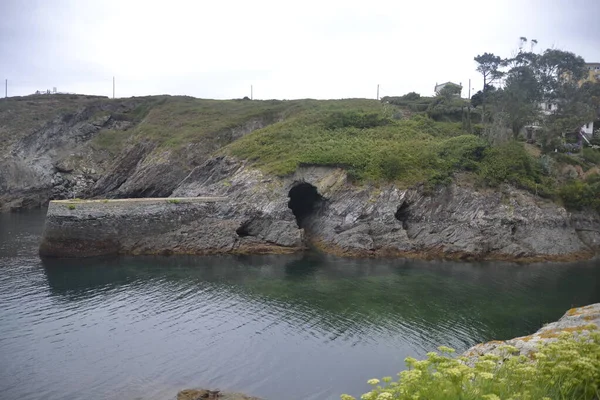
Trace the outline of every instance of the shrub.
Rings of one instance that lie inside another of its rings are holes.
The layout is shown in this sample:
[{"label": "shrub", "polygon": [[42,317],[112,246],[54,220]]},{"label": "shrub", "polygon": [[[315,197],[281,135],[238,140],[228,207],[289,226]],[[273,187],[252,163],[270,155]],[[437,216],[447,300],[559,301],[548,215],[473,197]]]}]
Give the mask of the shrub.
[{"label": "shrub", "polygon": [[[586,400],[596,399],[600,392],[600,333],[591,330],[596,326],[590,326],[589,335],[576,337],[570,332],[561,334],[555,342],[542,344],[531,359],[522,355],[515,355],[517,349],[511,346],[504,346],[504,357],[488,354],[476,358],[473,367],[466,363],[467,359],[463,357],[455,358],[450,355],[455,351],[446,347],[439,347],[441,354],[434,352],[428,353],[427,359],[419,361],[410,357],[405,360],[408,369],[400,373],[398,381],[393,382],[391,377],[369,380],[368,383],[374,388],[360,397],[365,400],[421,399],[436,400],[440,399],[487,400],[512,399],[577,399]],[[341,400],[355,400],[352,396],[342,395]]]},{"label": "shrub", "polygon": [[415,101],[420,99],[421,97],[422,96],[418,93],[414,92],[410,92],[402,96],[403,99],[410,101]]},{"label": "shrub", "polygon": [[600,150],[595,149],[591,148],[584,148],[583,151],[583,158],[587,161],[596,164],[600,164]]},{"label": "shrub", "polygon": [[66,207],[70,210],[75,210],[76,207],[74,206],[76,205],[70,204]]},{"label": "shrub", "polygon": [[566,184],[559,190],[559,194],[566,208],[578,210],[581,210],[585,208],[593,208],[600,211],[600,182],[598,182],[598,177],[592,176],[586,181],[574,180]]},{"label": "shrub", "polygon": [[484,157],[481,163],[479,171],[479,178],[484,185],[494,187],[504,183],[508,183],[526,188],[530,187],[531,181],[535,182],[539,182],[539,178],[540,166],[526,151],[521,143],[513,141],[501,145],[487,148],[484,153]]},{"label": "shrub", "polygon": [[371,128],[386,125],[390,122],[377,113],[362,113],[351,111],[347,112],[335,112],[329,115],[326,120],[325,123],[326,128],[331,130],[336,129],[352,127],[362,129]]},{"label": "shrub", "polygon": [[473,134],[478,136],[482,136],[484,132],[484,125],[480,124],[473,124],[472,127],[472,132]]}]

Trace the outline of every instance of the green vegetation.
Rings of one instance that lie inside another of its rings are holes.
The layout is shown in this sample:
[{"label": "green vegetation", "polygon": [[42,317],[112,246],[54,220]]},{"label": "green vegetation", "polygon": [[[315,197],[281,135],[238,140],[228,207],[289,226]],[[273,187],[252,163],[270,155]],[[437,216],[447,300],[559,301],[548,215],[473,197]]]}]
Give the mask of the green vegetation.
[{"label": "green vegetation", "polygon": [[[374,389],[360,397],[365,400],[418,399],[461,399],[465,400],[476,399],[494,400],[507,399],[575,399],[588,400],[600,398],[600,333],[591,330],[596,327],[592,325],[588,336],[581,335],[577,338],[570,332],[562,333],[556,342],[543,344],[530,360],[527,356],[515,355],[517,349],[511,346],[504,346],[505,357],[489,354],[478,357],[473,366],[469,366],[465,357],[454,358],[449,355],[455,351],[446,347],[439,347],[441,354],[434,352],[429,353],[426,360],[419,361],[413,358],[405,359],[408,370],[399,373],[399,381],[393,382],[391,377],[382,378],[383,384],[377,379],[372,379],[368,382]],[[355,400],[352,396],[342,395],[341,400]]]},{"label": "green vegetation", "polygon": [[177,199],[168,199],[167,202],[171,204],[180,204],[181,202],[181,200]]},{"label": "green vegetation", "polygon": [[195,143],[201,143],[209,149],[213,151],[235,139],[236,135],[231,131],[254,119],[259,120],[265,125],[276,121],[280,115],[286,111],[290,112],[293,105],[283,101],[207,100],[188,97],[168,97],[154,105],[148,110],[138,111],[145,114],[145,118],[136,126],[132,135],[136,137],[154,141],[163,147],[174,148],[179,148]]},{"label": "green vegetation", "polygon": [[74,113],[81,106],[87,104],[91,104],[98,101],[102,101],[100,97],[94,96],[53,94],[51,95],[42,95],[18,97],[11,97],[7,99],[0,99],[0,121],[2,121],[0,128],[0,151],[2,151],[32,131],[39,128],[59,115]]},{"label": "green vegetation", "polygon": [[581,210],[587,208],[592,208],[600,211],[600,175],[595,174],[582,181],[580,180],[572,180],[560,188],[559,194],[565,206],[571,209]]},{"label": "green vegetation", "polygon": [[[537,95],[537,75],[510,68],[506,75],[509,86],[504,89],[489,88],[489,93],[480,93],[479,106],[457,96],[458,88],[450,85],[434,97],[425,97],[413,92],[399,97],[386,97],[379,101],[365,99],[269,101],[231,100],[209,100],[180,96],[157,96],[117,100],[76,96],[48,95],[9,99],[0,103],[0,116],[23,115],[0,128],[0,143],[9,144],[61,113],[71,113],[85,105],[100,105],[92,119],[110,117],[117,122],[111,129],[102,129],[91,141],[91,146],[115,157],[131,144],[146,141],[155,143],[152,160],[163,160],[168,157],[186,170],[214,154],[227,154],[246,160],[265,172],[283,176],[291,174],[302,165],[318,165],[344,168],[355,183],[372,183],[393,182],[402,188],[424,183],[427,188],[450,183],[457,172],[466,172],[472,176],[467,180],[481,187],[495,187],[508,183],[545,197],[560,200],[570,208],[596,207],[597,184],[579,179],[600,161],[600,151],[586,148],[580,154],[554,153],[555,148],[570,148],[561,145],[550,128],[540,131],[539,138],[547,144],[534,153],[523,143],[516,141],[510,129],[528,122],[530,109],[511,108],[513,103],[531,102]],[[495,56],[488,54],[487,78],[488,86],[498,79],[500,67]],[[488,106],[482,124],[470,123],[481,118],[484,101]],[[106,107],[116,101],[122,101],[127,107]],[[509,104],[503,114],[498,111],[504,100]],[[532,90],[525,93],[518,91],[526,87]],[[574,165],[570,169],[565,172],[566,164]],[[552,62],[548,54],[544,62]],[[501,115],[509,115],[504,123]],[[128,111],[108,112],[112,109]]]},{"label": "green vegetation", "polygon": [[76,206],[74,204],[70,204],[66,207],[70,210],[75,210]]},{"label": "green vegetation", "polygon": [[438,123],[424,116],[418,115],[408,119],[396,120],[388,116],[383,105],[375,101],[361,101],[369,107],[346,108],[354,101],[331,102],[331,112],[323,112],[312,109],[305,110],[292,117],[242,138],[227,147],[226,151],[238,157],[248,159],[267,172],[282,176],[294,172],[300,165],[323,165],[345,167],[357,181],[376,181],[387,180],[409,185],[424,181],[439,175],[448,176],[457,169],[473,167],[472,161],[479,157],[486,144],[474,135],[466,135],[458,123]]}]

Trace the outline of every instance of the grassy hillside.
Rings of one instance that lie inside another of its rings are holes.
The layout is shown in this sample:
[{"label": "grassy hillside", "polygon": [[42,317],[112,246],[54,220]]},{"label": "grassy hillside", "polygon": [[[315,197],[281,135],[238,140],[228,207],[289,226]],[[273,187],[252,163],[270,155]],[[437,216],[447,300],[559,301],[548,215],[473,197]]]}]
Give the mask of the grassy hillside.
[{"label": "grassy hillside", "polygon": [[[600,183],[591,172],[600,160],[600,151],[585,149],[580,155],[550,154],[542,156],[531,146],[515,141],[491,148],[481,137],[463,131],[455,115],[440,119],[423,111],[400,102],[381,102],[367,99],[267,101],[233,100],[209,100],[178,96],[156,96],[115,100],[90,96],[45,95],[16,98],[0,101],[0,146],[6,147],[31,131],[60,114],[69,113],[91,104],[101,105],[97,112],[111,115],[114,119],[129,122],[129,129],[102,130],[91,142],[93,147],[116,155],[131,143],[147,140],[157,143],[157,151],[170,150],[188,157],[190,152],[200,154],[199,161],[211,154],[228,154],[248,160],[263,171],[281,176],[289,174],[302,165],[339,166],[345,168],[354,182],[394,182],[401,187],[408,187],[421,182],[431,185],[449,183],[456,172],[467,171],[476,185],[494,187],[506,182],[547,197],[560,198],[568,205],[578,208],[591,206],[600,208]],[[432,105],[435,100],[423,98],[413,102]]]},{"label": "grassy hillside", "polygon": [[13,97],[6,99],[0,99],[0,152],[30,132],[41,127],[46,123],[57,116],[73,112],[81,107],[103,99],[108,100],[97,96],[71,95],[54,94],[52,95],[45,95],[18,97]]},{"label": "grassy hillside", "polygon": [[543,176],[541,166],[534,157],[528,154],[522,144],[510,143],[500,147],[492,148],[481,138],[463,131],[459,122],[438,122],[420,114],[404,117],[400,108],[379,102],[367,100],[342,100],[322,103],[315,107],[305,108],[288,119],[253,133],[227,146],[225,151],[235,156],[250,160],[266,172],[281,175],[289,174],[301,165],[324,165],[345,167],[356,181],[364,182],[392,181],[405,188],[420,182],[435,184],[449,182],[456,171],[468,171],[475,174],[480,184],[494,186],[505,181],[527,188],[552,184]]}]

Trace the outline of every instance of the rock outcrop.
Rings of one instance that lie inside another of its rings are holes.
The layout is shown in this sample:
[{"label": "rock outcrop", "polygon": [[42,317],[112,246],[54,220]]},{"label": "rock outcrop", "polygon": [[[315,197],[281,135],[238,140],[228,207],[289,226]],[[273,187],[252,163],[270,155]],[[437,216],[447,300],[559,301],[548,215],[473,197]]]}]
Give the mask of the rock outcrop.
[{"label": "rock outcrop", "polygon": [[[428,258],[496,259],[524,261],[555,260],[573,260],[591,257],[598,251],[600,242],[600,217],[595,213],[569,213],[562,207],[508,186],[499,191],[477,191],[471,187],[454,184],[428,192],[421,188],[402,190],[392,185],[379,187],[369,186],[358,187],[347,182],[346,173],[340,168],[304,167],[288,178],[268,176],[240,161],[224,156],[210,159],[190,173],[173,192],[171,200],[158,199],[154,202],[100,202],[50,203],[41,254],[49,256],[81,256],[114,253],[144,254],[177,253],[203,254],[241,252],[289,252],[312,246],[334,254],[349,256],[402,256]],[[220,197],[219,202],[202,202],[202,197]]]},{"label": "rock outcrop", "polygon": [[[537,198],[529,193],[507,186],[500,191],[478,191],[471,187],[454,184],[429,192],[421,188],[401,190],[392,185],[378,187],[368,186],[358,187],[348,183],[345,172],[340,168],[304,167],[288,178],[268,177],[242,163],[226,157],[218,157],[193,170],[174,192],[174,196],[224,196],[233,204],[247,203],[258,209],[265,218],[279,219],[283,215],[289,215],[289,207],[305,202],[300,218],[296,210],[292,210],[300,227],[304,229],[308,241],[314,246],[339,255],[362,256],[406,256],[480,259],[539,260],[569,260],[592,257],[600,247],[600,218],[597,213],[571,213],[554,203]],[[291,192],[300,185],[313,188],[318,198],[309,191]]]},{"label": "rock outcrop", "polygon": [[476,345],[467,350],[463,355],[471,359],[474,359],[481,355],[488,354],[504,355],[503,346],[509,345],[514,347],[518,350],[518,354],[527,356],[536,351],[539,345],[557,340],[561,333],[568,332],[577,335],[585,335],[594,330],[600,329],[600,302],[592,305],[570,309],[558,321],[544,325],[543,327],[533,334],[504,341],[493,341]]},{"label": "rock outcrop", "polygon": [[177,400],[262,400],[256,397],[250,397],[240,393],[213,391],[205,389],[187,389],[180,391],[177,395]]},{"label": "rock outcrop", "polygon": [[117,103],[108,101],[98,100],[81,107],[72,113],[61,114],[17,140],[0,160],[0,212],[41,206],[47,204],[49,199],[58,199],[84,197],[97,179],[102,167],[106,162],[107,154],[95,150],[90,146],[91,140],[104,130],[122,131],[131,128],[131,122],[122,121],[111,115],[130,111],[140,104],[141,100],[130,100]]},{"label": "rock outcrop", "polygon": [[[165,96],[111,100],[107,98],[75,100],[69,111],[62,111],[61,105],[69,100],[56,95],[56,105],[47,106],[51,99],[36,98],[15,100],[15,103],[29,103],[29,107],[0,110],[0,118],[18,113],[20,119],[38,119],[40,115],[36,108],[47,107],[54,109],[54,113],[41,115],[44,119],[52,115],[45,123],[29,124],[7,121],[10,131],[5,126],[4,121],[0,121],[0,158],[0,212],[11,211],[44,206],[51,200],[74,198],[133,198],[169,196],[194,167],[203,163],[215,152],[232,141],[255,130],[281,120],[280,114],[266,111],[256,111],[232,122],[230,127],[224,124],[205,134],[202,140],[179,146],[160,145],[169,137],[168,132],[159,132],[156,136],[146,135],[143,126],[152,125],[143,118],[151,109],[170,100]],[[99,137],[109,143],[106,147],[100,146],[95,140]],[[157,131],[165,128],[160,125],[149,128]],[[13,130],[20,134],[11,134]]]}]

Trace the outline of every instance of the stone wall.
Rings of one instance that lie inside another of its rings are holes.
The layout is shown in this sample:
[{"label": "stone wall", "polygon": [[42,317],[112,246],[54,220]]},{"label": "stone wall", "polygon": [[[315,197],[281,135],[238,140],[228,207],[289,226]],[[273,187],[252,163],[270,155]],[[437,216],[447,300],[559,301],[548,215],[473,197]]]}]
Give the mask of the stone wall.
[{"label": "stone wall", "polygon": [[[84,257],[117,254],[171,254],[175,253],[196,254],[239,253],[285,253],[303,249],[302,230],[298,229],[292,215],[286,220],[262,219],[260,224],[252,224],[254,220],[260,217],[260,213],[250,207],[233,210],[224,198],[198,198],[123,199],[119,200],[66,200],[50,202],[39,255],[47,257]],[[251,224],[252,228],[239,229]]]}]

